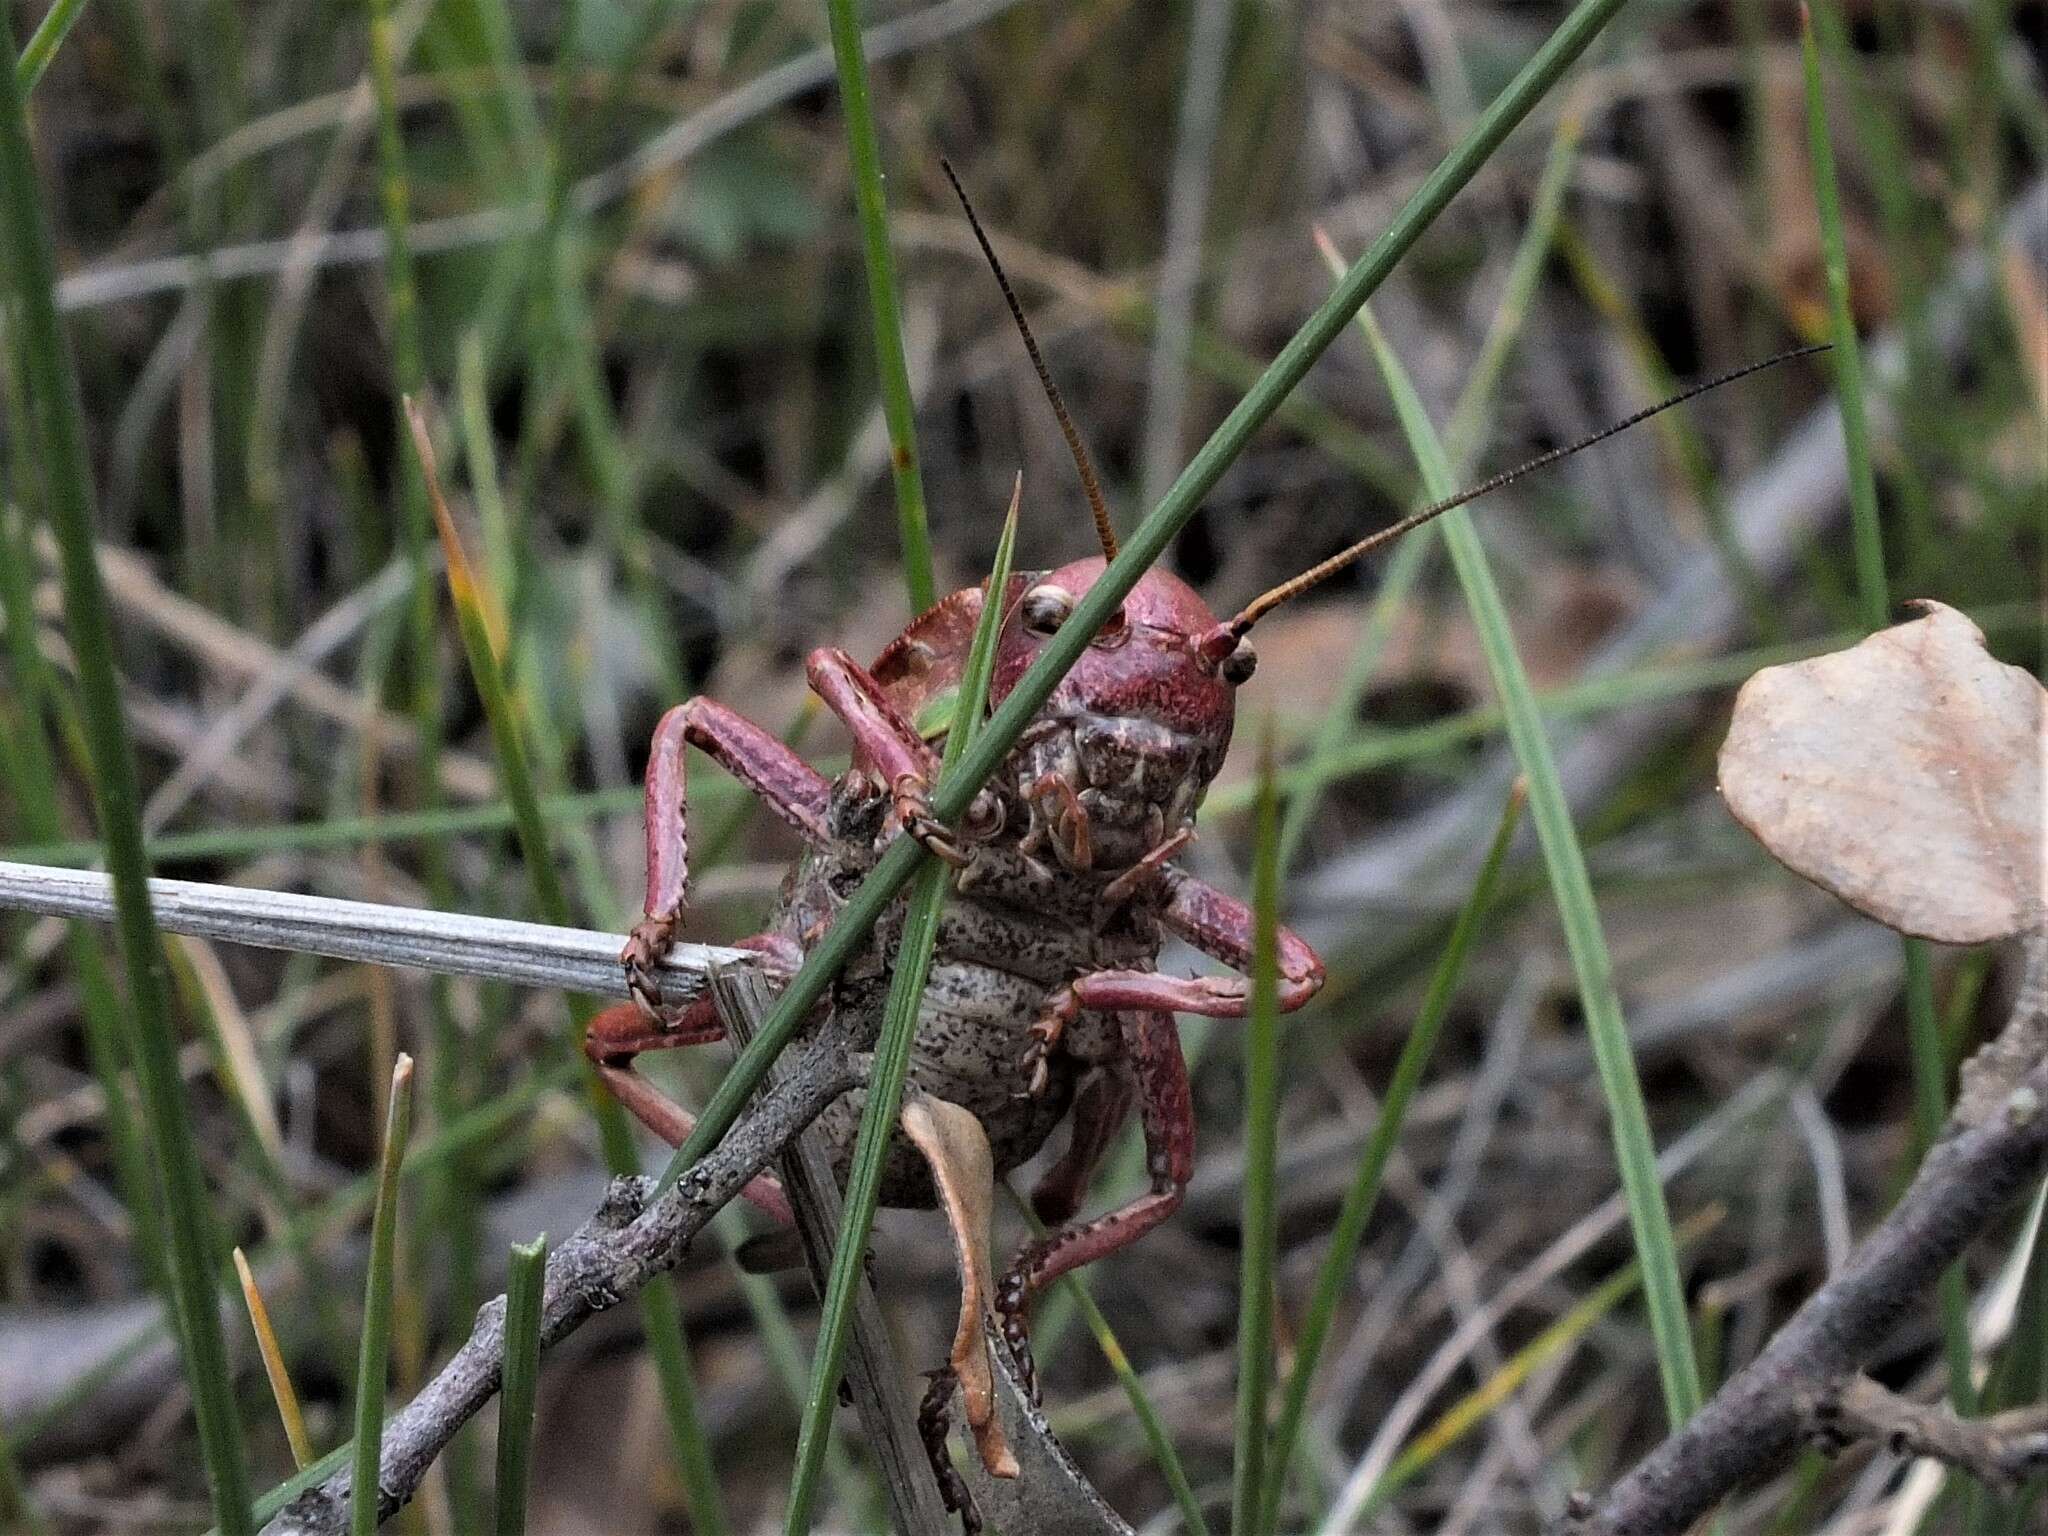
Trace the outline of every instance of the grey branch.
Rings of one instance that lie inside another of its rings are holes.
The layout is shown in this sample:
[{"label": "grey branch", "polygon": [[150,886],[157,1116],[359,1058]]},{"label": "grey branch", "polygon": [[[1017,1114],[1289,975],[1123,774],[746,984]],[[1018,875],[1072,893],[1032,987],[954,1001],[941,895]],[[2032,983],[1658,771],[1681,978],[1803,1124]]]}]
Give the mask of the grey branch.
[{"label": "grey branch", "polygon": [[[650,1182],[640,1178],[614,1179],[598,1212],[548,1259],[542,1309],[542,1348],[551,1348],[597,1314],[628,1298],[676,1264],[711,1217],[791,1142],[835,1097],[858,1082],[852,1042],[830,1026],[808,1045],[798,1063],[733,1128],[718,1146],[650,1205]],[[505,1299],[501,1296],[481,1307],[469,1338],[420,1393],[385,1424],[379,1481],[380,1518],[386,1518],[410,1500],[429,1467],[458,1431],[500,1388],[503,1359]],[[264,1528],[264,1536],[334,1536],[347,1528],[351,1494],[349,1473],[341,1472],[295,1499]]]},{"label": "grey branch", "polygon": [[[1819,1403],[1845,1400],[1845,1389],[1911,1310],[1924,1304],[1940,1274],[2048,1169],[2048,935],[2037,933],[2027,942],[2027,959],[2015,1011],[2001,1034],[1966,1065],[1957,1107],[1905,1194],[1839,1273],[1811,1297],[1750,1364],[1728,1381],[1703,1409],[1597,1500],[1582,1501],[1564,1525],[1570,1536],[1661,1536],[1686,1530],[1728,1493],[1778,1471],[1801,1447]],[[1915,1428],[1933,1435],[1940,1428],[1922,1416]],[[1868,1394],[1850,1394],[1869,1409]]]},{"label": "grey branch", "polygon": [[1808,1395],[1801,1405],[1804,1439],[1832,1454],[1862,1440],[1881,1444],[1895,1456],[1928,1456],[1975,1476],[1988,1485],[2008,1491],[2048,1468],[2048,1404],[2033,1404],[1983,1418],[1962,1418],[1945,1408],[1905,1399],[1860,1374]]},{"label": "grey branch", "polygon": [[[149,882],[156,922],[166,931],[227,942],[620,998],[629,995],[619,956],[624,936],[526,922],[259,889],[157,878]],[[106,921],[112,918],[111,882],[100,872],[0,861],[0,909]],[[756,959],[744,950],[680,943],[664,959],[659,975],[664,1001],[680,1006],[699,996],[713,967],[751,968]]]}]

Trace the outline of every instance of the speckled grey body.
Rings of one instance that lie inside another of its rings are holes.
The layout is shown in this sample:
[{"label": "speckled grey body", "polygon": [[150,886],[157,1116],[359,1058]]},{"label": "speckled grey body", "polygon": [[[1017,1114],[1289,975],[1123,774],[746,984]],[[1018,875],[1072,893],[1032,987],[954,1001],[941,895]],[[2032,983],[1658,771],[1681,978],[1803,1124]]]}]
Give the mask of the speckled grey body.
[{"label": "speckled grey body", "polygon": [[[1105,912],[1100,899],[1120,868],[1077,872],[1042,863],[1018,849],[1036,815],[1014,791],[1016,774],[999,775],[1006,820],[974,852],[974,865],[961,874],[944,911],[909,1068],[910,1085],[972,1111],[987,1131],[999,1176],[1035,1155],[1067,1114],[1079,1077],[1095,1065],[1114,1061],[1122,1046],[1114,1017],[1083,1013],[1049,1059],[1045,1092],[1029,1097],[1021,1063],[1050,993],[1077,975],[1098,969],[1153,969],[1162,940],[1156,887],[1146,886]],[[833,844],[805,852],[786,879],[768,929],[808,950],[874,864],[885,839],[888,799],[857,769],[833,783]],[[858,1012],[862,1040],[877,1039],[907,902],[899,897],[829,993],[831,1010]],[[935,1197],[926,1163],[899,1133],[884,1173],[881,1201],[897,1207],[930,1207]],[[834,1103],[819,1120],[842,1176],[849,1165],[865,1093],[857,1089]],[[1027,747],[1013,760],[1021,773],[1040,755]]]}]

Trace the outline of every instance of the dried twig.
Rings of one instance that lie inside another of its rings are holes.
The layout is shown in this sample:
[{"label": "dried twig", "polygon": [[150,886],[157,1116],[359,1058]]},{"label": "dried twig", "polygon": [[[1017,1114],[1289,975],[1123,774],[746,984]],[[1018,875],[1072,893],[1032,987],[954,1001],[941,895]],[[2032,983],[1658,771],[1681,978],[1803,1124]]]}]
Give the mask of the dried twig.
[{"label": "dried twig", "polygon": [[1942,1406],[1923,1404],[1898,1396],[1867,1377],[1856,1374],[1808,1395],[1801,1405],[1804,1439],[1833,1454],[1861,1440],[1882,1443],[1894,1456],[1927,1456],[1974,1475],[1990,1486],[2008,1490],[2048,1467],[2048,1404],[2033,1404],[1983,1418],[1962,1418]]},{"label": "dried twig", "polygon": [[[618,956],[623,936],[528,922],[258,889],[158,878],[149,882],[158,927],[164,931],[247,945],[621,998],[628,994]],[[105,874],[0,860],[0,909],[107,921],[111,912],[110,884]],[[679,1006],[700,994],[713,966],[748,968],[756,962],[745,950],[679,943],[663,960],[659,974],[664,1001]]]},{"label": "dried twig", "polygon": [[[691,1241],[717,1211],[796,1137],[829,1102],[857,1082],[852,1043],[842,1031],[828,1026],[805,1050],[797,1065],[728,1134],[718,1147],[650,1205],[650,1182],[638,1177],[614,1179],[598,1212],[548,1259],[542,1306],[541,1345],[549,1349],[600,1312],[618,1304],[679,1262]],[[501,1296],[481,1307],[471,1336],[419,1394],[385,1424],[379,1486],[380,1516],[389,1516],[410,1500],[429,1467],[458,1431],[499,1389],[503,1367],[505,1299]],[[346,1527],[350,1502],[349,1478],[343,1472],[301,1495],[264,1527],[264,1536],[330,1536]]]},{"label": "dried twig", "polygon": [[[1791,1458],[1814,1427],[1817,1406],[1830,1402],[1865,1410],[1857,1422],[1888,1439],[1904,1430],[1910,1405],[1894,1398],[1888,1415],[1854,1384],[1858,1373],[1906,1315],[1930,1295],[1938,1276],[2048,1167],[2048,932],[2028,939],[2026,968],[2013,1014],[2002,1033],[1966,1066],[1958,1104],[1906,1193],[1838,1274],[1810,1298],[1749,1366],[1730,1379],[1698,1415],[1671,1436],[1598,1500],[1581,1500],[1564,1524],[1571,1536],[1648,1536],[1685,1531],[1730,1491],[1773,1473]],[[1964,1443],[1954,1425],[1938,1425],[1916,1409],[1906,1447],[1938,1455],[1937,1444],[1958,1451],[1956,1465],[1999,1465],[2025,1448]]]}]

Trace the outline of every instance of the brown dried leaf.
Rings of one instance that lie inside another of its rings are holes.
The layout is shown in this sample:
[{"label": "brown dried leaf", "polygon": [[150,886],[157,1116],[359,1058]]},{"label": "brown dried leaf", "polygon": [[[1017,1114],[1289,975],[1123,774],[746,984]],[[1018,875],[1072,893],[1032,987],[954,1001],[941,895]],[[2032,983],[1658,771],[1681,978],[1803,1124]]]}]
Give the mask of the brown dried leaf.
[{"label": "brown dried leaf", "polygon": [[2042,922],[2047,879],[2042,767],[2048,736],[2044,689],[2030,674],[1990,657],[1981,630],[1960,611],[1923,601],[1924,617],[1875,634],[1847,650],[1760,672],[1743,685],[1719,759],[1720,789],[1733,815],[1787,866],[1888,927],[1937,942],[1968,944],[2007,937]]},{"label": "brown dried leaf", "polygon": [[983,1325],[993,1290],[989,1252],[994,1190],[993,1156],[985,1132],[977,1117],[962,1107],[926,1094],[904,1103],[900,1126],[928,1161],[955,1244],[961,1280],[961,1307],[949,1361],[960,1385],[967,1419],[984,1467],[993,1477],[1016,1478],[1019,1469],[997,1417],[994,1378]]}]

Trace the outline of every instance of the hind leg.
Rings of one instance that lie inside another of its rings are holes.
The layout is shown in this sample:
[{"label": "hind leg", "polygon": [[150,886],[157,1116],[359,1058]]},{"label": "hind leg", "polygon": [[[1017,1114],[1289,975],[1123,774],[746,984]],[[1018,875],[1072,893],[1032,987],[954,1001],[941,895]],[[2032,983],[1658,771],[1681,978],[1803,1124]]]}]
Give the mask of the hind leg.
[{"label": "hind leg", "polygon": [[[695,1118],[634,1069],[631,1063],[643,1052],[722,1041],[725,1032],[709,996],[693,1001],[673,1018],[651,1013],[637,1001],[612,1005],[593,1017],[586,1031],[583,1048],[613,1097],[638,1121],[671,1146],[680,1146],[695,1125]],[[764,1173],[742,1189],[743,1197],[783,1225],[793,1222],[790,1207],[778,1181]],[[776,935],[756,935],[740,940],[735,947],[760,952],[788,965],[801,962],[793,943]]]},{"label": "hind leg", "polygon": [[1189,1082],[1173,1016],[1163,1011],[1121,1015],[1126,1067],[1135,1085],[1152,1187],[1135,1200],[1103,1216],[1063,1227],[1024,1247],[996,1287],[996,1309],[1022,1384],[1036,1397],[1035,1372],[1029,1350],[1026,1313],[1033,1298],[1057,1277],[1124,1247],[1164,1221],[1181,1203],[1193,1167],[1194,1126]]},{"label": "hind leg", "polygon": [[1135,1087],[1129,1074],[1113,1063],[1094,1067],[1081,1080],[1071,1111],[1069,1144],[1057,1163],[1046,1172],[1033,1191],[1030,1203],[1041,1221],[1056,1227],[1070,1220],[1078,1210],[1096,1170],[1123,1125],[1135,1095]]}]

